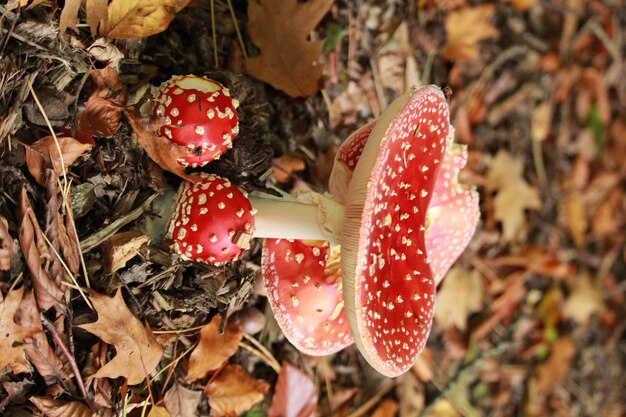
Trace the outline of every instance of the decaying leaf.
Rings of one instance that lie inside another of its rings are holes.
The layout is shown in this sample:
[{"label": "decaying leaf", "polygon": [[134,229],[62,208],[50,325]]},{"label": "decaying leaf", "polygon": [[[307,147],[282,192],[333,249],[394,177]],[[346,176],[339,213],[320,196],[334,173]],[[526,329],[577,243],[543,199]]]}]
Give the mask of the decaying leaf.
[{"label": "decaying leaf", "polygon": [[318,394],[314,382],[306,373],[287,362],[283,362],[281,370],[276,384],[271,406],[268,413],[268,417],[298,417],[313,416],[317,414]]},{"label": "decaying leaf", "polygon": [[447,37],[447,41],[442,51],[442,56],[451,60],[471,60],[477,57],[479,51],[477,43],[482,40],[494,38],[499,34],[499,30],[489,23],[494,13],[495,8],[495,4],[485,4],[474,7],[466,7],[453,11],[449,12],[445,19],[445,24]]},{"label": "decaying leaf", "polygon": [[70,378],[60,359],[51,347],[45,334],[42,330],[42,322],[38,311],[33,292],[29,290],[24,297],[19,307],[19,322],[22,326],[41,330],[35,333],[31,337],[33,342],[24,345],[24,349],[29,359],[43,378],[47,385],[51,385],[58,382],[58,377],[65,379]]},{"label": "decaying leaf", "polygon": [[101,29],[100,34],[112,39],[142,38],[156,34],[163,31],[168,27],[174,16],[189,4],[191,0],[112,0],[108,7],[108,20],[105,25]]},{"label": "decaying leaf", "polygon": [[176,417],[195,417],[197,408],[202,398],[202,391],[195,391],[187,388],[176,382],[164,395],[164,402],[170,415]]},{"label": "decaying leaf", "polygon": [[122,110],[126,97],[126,91],[119,79],[118,73],[111,67],[108,66],[103,69],[95,69],[90,74],[90,78],[93,91],[85,105],[85,109],[78,114],[78,129],[86,134],[95,136],[110,137],[114,134],[118,127]]},{"label": "decaying leaf", "polygon": [[470,314],[478,311],[482,308],[483,302],[483,286],[479,272],[475,270],[466,270],[460,267],[454,267],[449,271],[438,290],[435,319],[438,325],[445,329],[454,326],[461,330],[465,330],[467,326],[467,319]]},{"label": "decaying leaf", "polygon": [[564,316],[573,320],[582,325],[587,325],[592,315],[597,312],[603,309],[604,305],[600,288],[594,284],[588,272],[583,272],[572,279],[572,290],[563,307],[563,312]]},{"label": "decaying leaf", "polygon": [[248,2],[248,33],[253,42],[261,51],[260,56],[246,59],[245,64],[248,74],[265,82],[293,97],[304,97],[312,95],[320,89],[323,66],[319,61],[322,50],[322,41],[308,41],[310,33],[328,11],[334,0],[314,0],[306,2],[300,2],[296,0],[259,0]]},{"label": "decaying leaf", "polygon": [[[47,136],[34,143],[30,146],[26,146],[26,160],[29,171],[38,184],[45,186],[45,168],[49,166],[53,168],[55,173],[60,176],[76,159],[92,148],[94,144],[88,143],[83,143],[71,137],[58,137],[58,149],[55,140],[53,136]],[[59,157],[59,147],[61,151],[61,157]]]},{"label": "decaying leaf", "polygon": [[156,129],[152,127],[139,117],[127,113],[128,121],[131,126],[139,144],[153,161],[163,169],[173,173],[182,178],[192,182],[197,182],[200,177],[186,174],[184,168],[176,161],[184,156],[188,156],[186,148],[178,146],[166,138],[156,134]]},{"label": "decaying leaf", "polygon": [[513,157],[507,152],[501,149],[492,161],[487,175],[488,189],[496,191],[494,202],[495,219],[503,223],[503,236],[506,241],[512,242],[521,241],[524,235],[525,218],[524,211],[528,209],[539,209],[540,205],[539,195],[536,189],[528,185],[523,176],[524,167],[522,159]]},{"label": "decaying leaf", "polygon": [[112,378],[123,377],[127,378],[129,386],[141,383],[157,366],[162,355],[162,349],[149,328],[145,326],[134,316],[125,303],[120,290],[119,289],[113,298],[90,290],[90,298],[98,315],[98,320],[93,323],[84,324],[80,327],[97,336],[105,342],[114,346],[116,351],[115,357],[96,372],[91,378]]},{"label": "decaying leaf", "polygon": [[219,373],[207,386],[205,391],[211,411],[211,415],[215,417],[237,417],[242,413],[250,409],[253,405],[262,400],[269,387],[268,383],[253,378],[238,365],[226,365]]},{"label": "decaying leaf", "polygon": [[28,399],[47,417],[94,417],[98,415],[94,411],[90,410],[88,406],[78,401],[62,401],[51,398],[53,397],[41,396],[33,396]]},{"label": "decaying leaf", "polygon": [[13,249],[13,239],[10,234],[7,219],[0,215],[0,270],[6,271],[10,270],[11,264],[11,257]]},{"label": "decaying leaf", "polygon": [[0,295],[0,336],[0,353],[0,371],[7,366],[10,367],[15,374],[29,370],[24,351],[24,339],[31,337],[42,330],[32,327],[26,327],[16,323],[14,319],[19,307],[23,294],[23,288],[19,288],[11,291],[7,294],[5,299],[1,301],[1,292]]},{"label": "decaying leaf", "polygon": [[217,369],[237,351],[239,343],[243,335],[240,322],[233,320],[229,321],[224,330],[224,334],[219,334],[218,330],[221,324],[221,316],[216,315],[209,324],[202,328],[198,345],[192,352],[190,356],[189,367],[186,380],[190,382],[203,378],[210,372]]},{"label": "decaying leaf", "polygon": [[30,273],[35,291],[35,298],[40,311],[44,311],[61,303],[64,293],[49,275],[47,267],[51,257],[51,255],[27,195],[25,186],[22,186],[20,194],[20,208],[19,213],[21,220],[19,232],[19,242]]}]

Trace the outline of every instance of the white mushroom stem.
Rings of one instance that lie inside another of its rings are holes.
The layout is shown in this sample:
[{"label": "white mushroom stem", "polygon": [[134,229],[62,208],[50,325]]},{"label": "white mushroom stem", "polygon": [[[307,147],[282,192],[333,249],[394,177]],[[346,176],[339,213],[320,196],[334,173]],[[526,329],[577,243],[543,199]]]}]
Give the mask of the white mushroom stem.
[{"label": "white mushroom stem", "polygon": [[249,199],[255,211],[255,238],[277,238],[307,240],[327,240],[335,243],[339,243],[344,207],[331,198],[312,192],[307,192],[294,197],[290,196],[283,198],[266,195],[250,194]]}]

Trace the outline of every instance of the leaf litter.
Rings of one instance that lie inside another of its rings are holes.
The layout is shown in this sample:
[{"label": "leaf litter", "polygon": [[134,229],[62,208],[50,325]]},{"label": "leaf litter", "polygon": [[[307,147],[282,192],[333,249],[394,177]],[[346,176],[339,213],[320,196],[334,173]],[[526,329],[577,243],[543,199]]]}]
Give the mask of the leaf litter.
[{"label": "leaf litter", "polygon": [[[66,1],[60,14],[45,2],[15,0],[2,7],[0,102],[0,282],[0,327],[13,334],[4,350],[13,354],[0,373],[0,413],[26,409],[50,415],[112,415],[123,407],[155,416],[186,415],[324,415],[574,415],[621,415],[624,358],[619,355],[624,323],[624,177],[623,50],[619,39],[625,25],[613,3],[570,1],[565,8],[557,1],[371,3],[279,2],[98,1]],[[439,312],[427,348],[411,372],[392,384],[366,368],[352,347],[320,362],[299,354],[283,337],[271,318],[246,313],[266,310],[266,300],[259,279],[260,245],[254,242],[243,260],[218,268],[178,260],[161,232],[147,242],[145,225],[167,211],[168,198],[153,199],[154,192],[175,194],[179,178],[195,179],[169,158],[176,150],[152,133],[153,125],[138,110],[148,100],[144,93],[173,74],[209,74],[230,88],[239,101],[240,134],[232,149],[203,170],[225,176],[246,191],[278,187],[286,191],[309,184],[324,192],[334,154],[344,137],[379,113],[409,84],[420,82],[452,87],[451,110],[459,140],[469,145],[469,162],[461,177],[481,192],[482,223],[473,241],[439,289]],[[54,131],[53,135],[32,96],[37,95]]]}]

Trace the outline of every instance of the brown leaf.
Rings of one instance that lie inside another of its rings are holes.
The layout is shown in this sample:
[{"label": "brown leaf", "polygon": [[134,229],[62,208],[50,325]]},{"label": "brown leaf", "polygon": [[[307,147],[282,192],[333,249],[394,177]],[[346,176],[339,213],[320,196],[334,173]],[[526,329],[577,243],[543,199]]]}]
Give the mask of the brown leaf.
[{"label": "brown leaf", "polygon": [[197,408],[202,398],[202,391],[196,391],[188,389],[180,384],[176,383],[164,394],[164,402],[168,412],[173,417],[195,417]]},{"label": "brown leaf", "polygon": [[513,242],[522,240],[524,235],[524,227],[526,223],[524,210],[529,209],[539,209],[540,205],[539,195],[536,189],[528,185],[523,176],[523,161],[518,158],[514,158],[507,152],[501,149],[491,163],[487,176],[487,185],[489,189],[497,192],[494,202],[495,219],[503,223],[503,236],[506,241]]},{"label": "brown leaf", "polygon": [[395,417],[399,409],[398,403],[394,400],[388,398],[383,400],[377,408],[376,408],[372,414],[372,417]]},{"label": "brown leaf", "polygon": [[81,4],[81,0],[66,0],[59,20],[59,34],[63,35],[68,27],[76,30],[76,26],[78,14]]},{"label": "brown leaf", "polygon": [[174,16],[189,4],[191,0],[112,0],[108,7],[108,21],[101,29],[100,34],[112,39],[144,38],[161,32],[167,28]]},{"label": "brown leaf", "polygon": [[19,323],[23,326],[35,329],[39,329],[40,331],[32,335],[32,343],[29,343],[24,346],[25,351],[29,359],[43,378],[47,385],[52,385],[58,382],[57,377],[65,379],[69,378],[68,372],[64,369],[63,364],[49,344],[46,336],[42,328],[42,324],[35,300],[33,292],[29,290],[24,297],[19,307]]},{"label": "brown leaf", "polygon": [[31,337],[42,330],[32,327],[26,327],[16,323],[14,319],[15,315],[18,310],[23,294],[23,287],[9,292],[3,301],[0,294],[0,336],[0,353],[0,370],[9,366],[15,374],[28,371],[28,364],[24,352],[24,339]]},{"label": "brown leaf", "polygon": [[538,397],[537,401],[542,402],[552,392],[554,388],[561,385],[565,379],[571,367],[571,363],[575,354],[575,350],[573,343],[569,337],[563,337],[554,343],[551,349],[550,357],[542,364],[537,367],[537,388]]},{"label": "brown leaf", "polygon": [[[62,175],[63,171],[76,161],[76,159],[93,147],[94,144],[82,143],[71,137],[57,137],[59,146],[57,149],[56,141],[53,136],[47,136],[34,143],[30,146],[26,146],[26,160],[29,171],[39,185],[45,186],[45,168],[50,165],[58,176]],[[59,155],[59,147],[61,151],[61,158]]]},{"label": "brown leaf", "polygon": [[119,289],[113,298],[90,290],[90,298],[99,317],[96,322],[79,326],[97,336],[105,342],[114,346],[116,351],[116,356],[95,373],[91,378],[116,378],[121,376],[127,378],[129,386],[141,383],[157,366],[162,356],[162,349],[149,328],[145,326],[134,316],[125,303],[120,290]]},{"label": "brown leaf", "polygon": [[153,161],[163,169],[173,173],[182,178],[195,183],[199,181],[199,176],[186,174],[183,167],[176,161],[184,156],[188,156],[187,149],[183,147],[178,146],[166,138],[156,135],[156,130],[140,118],[127,113],[128,120],[131,126],[139,144]]},{"label": "brown leaf", "polygon": [[86,0],[86,19],[91,31],[92,36],[96,36],[98,32],[98,28],[101,26],[106,26],[108,19],[108,0]]},{"label": "brown leaf", "polygon": [[480,310],[483,304],[483,287],[479,272],[475,270],[466,270],[460,267],[454,267],[448,273],[442,283],[437,295],[437,301],[435,319],[438,325],[445,329],[454,326],[461,330],[465,330],[467,326],[467,320],[469,315]]},{"label": "brown leaf", "polygon": [[98,415],[91,410],[84,403],[77,401],[73,401],[69,402],[56,400],[51,397],[43,396],[33,396],[28,399],[47,417],[94,417]]},{"label": "brown leaf", "polygon": [[284,154],[279,157],[272,160],[272,162],[275,168],[273,171],[273,175],[277,181],[281,183],[285,183],[289,182],[291,175],[296,172],[299,172],[305,169],[305,163],[302,159],[286,154]]},{"label": "brown leaf", "polygon": [[475,7],[466,7],[453,11],[449,12],[445,19],[445,23],[447,38],[447,42],[442,51],[442,56],[450,60],[471,60],[477,57],[479,50],[477,45],[481,40],[493,38],[497,37],[500,31],[488,22],[493,16],[495,8],[495,4],[486,4]]},{"label": "brown leaf", "polygon": [[565,317],[570,318],[579,324],[585,326],[588,324],[591,316],[604,308],[601,289],[593,282],[588,272],[584,272],[573,278],[572,283],[573,288],[563,307],[563,313]]},{"label": "brown leaf", "polygon": [[248,2],[248,33],[253,42],[261,51],[259,57],[245,59],[246,69],[250,75],[268,83],[294,97],[310,96],[319,90],[323,67],[319,60],[322,49],[322,42],[308,40],[311,31],[316,27],[323,16],[328,12],[334,0],[314,0],[306,2],[300,2],[296,0],[261,0]]},{"label": "brown leaf", "polygon": [[243,335],[240,323],[237,321],[229,321],[224,330],[224,334],[219,334],[218,330],[221,324],[221,316],[214,316],[210,323],[203,327],[200,334],[200,339],[198,344],[191,354],[189,364],[189,368],[186,379],[187,381],[191,382],[205,377],[208,373],[217,369],[237,351],[239,343]]},{"label": "brown leaf", "polygon": [[205,391],[211,410],[211,415],[215,417],[235,417],[250,409],[253,405],[262,400],[269,387],[267,383],[263,381],[254,379],[238,365],[226,365],[219,373],[207,386]]},{"label": "brown leaf", "polygon": [[309,417],[317,415],[318,394],[314,383],[309,375],[287,362],[283,362],[281,370],[276,384],[271,406],[268,413],[268,417]]},{"label": "brown leaf", "polygon": [[99,69],[93,70],[90,74],[91,86],[93,91],[90,97],[85,104],[85,109],[78,114],[78,129],[90,135],[106,137],[110,137],[114,134],[118,127],[123,107],[126,97],[126,91],[119,79],[118,73],[111,67],[108,66],[103,69]]},{"label": "brown leaf", "polygon": [[0,216],[0,270],[8,271],[11,267],[11,259],[13,248],[13,239],[9,232],[8,221],[2,216]]},{"label": "brown leaf", "polygon": [[141,247],[148,243],[151,238],[137,231],[128,231],[119,233],[106,240],[102,245],[103,256],[102,261],[105,272],[109,273],[114,272],[123,267],[131,259],[138,255]]},{"label": "brown leaf", "polygon": [[34,213],[27,195],[25,186],[21,187],[20,202],[20,210],[19,215],[21,219],[19,234],[19,240],[21,248],[29,270],[35,291],[35,297],[40,311],[44,311],[61,303],[64,293],[51,278],[48,273],[47,265],[51,258],[47,245]]}]

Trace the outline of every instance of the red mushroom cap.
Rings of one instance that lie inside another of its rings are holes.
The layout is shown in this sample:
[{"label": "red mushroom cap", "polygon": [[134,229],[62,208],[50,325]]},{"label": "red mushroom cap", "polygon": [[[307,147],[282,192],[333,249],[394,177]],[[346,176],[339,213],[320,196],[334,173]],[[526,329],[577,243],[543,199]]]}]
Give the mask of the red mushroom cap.
[{"label": "red mushroom cap", "polygon": [[343,142],[336,155],[331,173],[329,179],[329,192],[340,202],[344,202],[350,180],[351,180],[353,172],[364,148],[368,138],[376,123],[374,120],[354,132]]},{"label": "red mushroom cap", "polygon": [[342,238],[342,269],[346,310],[356,344],[368,362],[382,374],[396,376],[410,369],[424,346],[430,330],[434,308],[435,282],[425,254],[426,214],[445,149],[449,126],[449,112],[446,100],[440,89],[434,86],[410,90],[389,106],[372,131],[354,172],[347,197]]},{"label": "red mushroom cap", "polygon": [[160,135],[168,138],[178,145],[187,148],[189,155],[181,158],[178,162],[184,166],[202,166],[215,159],[232,146],[232,141],[238,132],[238,119],[236,111],[239,101],[230,97],[229,90],[220,84],[207,78],[190,75],[185,76],[175,76],[161,85],[153,110],[154,115],[163,118],[165,123],[157,130]]},{"label": "red mushroom cap", "polygon": [[169,234],[175,242],[175,249],[183,258],[218,265],[222,264],[239,256],[244,250],[249,248],[249,243],[254,230],[254,218],[252,206],[243,193],[226,179],[213,175],[205,175],[198,184],[185,181],[181,184],[176,205],[170,223]]},{"label": "red mushroom cap", "polygon": [[278,239],[265,239],[263,250],[262,265],[268,299],[276,319],[284,334],[295,347],[308,355],[327,355],[336,352],[353,343],[352,337],[343,305],[343,297],[338,259],[332,255],[328,242]]},{"label": "red mushroom cap", "polygon": [[[480,215],[478,194],[473,187],[469,187],[459,183],[458,179],[460,171],[467,164],[467,147],[452,143],[451,135],[441,168],[438,174],[427,214],[426,246],[428,259],[437,285],[441,281],[449,269],[467,246],[476,229]],[[449,128],[452,136],[453,129]]]}]

